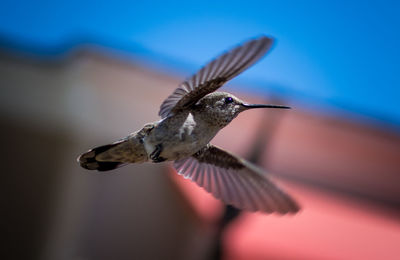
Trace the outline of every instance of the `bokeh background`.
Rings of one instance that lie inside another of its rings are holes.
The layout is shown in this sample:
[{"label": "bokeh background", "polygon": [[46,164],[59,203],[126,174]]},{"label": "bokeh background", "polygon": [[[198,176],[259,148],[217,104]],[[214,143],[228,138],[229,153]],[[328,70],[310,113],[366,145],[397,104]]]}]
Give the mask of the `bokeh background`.
[{"label": "bokeh background", "polygon": [[[0,125],[3,204],[2,213],[4,259],[334,259],[398,259],[400,252],[400,66],[399,3],[395,1],[143,1],[16,1],[2,0],[0,6]],[[223,88],[248,101],[286,104],[295,108],[290,111],[261,110],[244,113],[217,135],[213,142],[259,164],[302,205],[302,211],[298,215],[284,216],[240,212],[227,208],[194,184],[177,176],[169,163],[130,165],[105,175],[83,170],[76,162],[76,156],[92,147],[114,141],[136,130],[148,122],[156,120],[159,106],[181,81],[220,53],[248,39],[260,35],[273,36],[276,40],[274,48],[265,58]]]}]

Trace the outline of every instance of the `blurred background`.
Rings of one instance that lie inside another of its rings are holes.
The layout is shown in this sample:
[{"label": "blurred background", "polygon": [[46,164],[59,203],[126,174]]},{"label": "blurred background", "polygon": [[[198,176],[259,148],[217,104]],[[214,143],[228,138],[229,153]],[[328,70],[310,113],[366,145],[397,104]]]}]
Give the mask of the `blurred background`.
[{"label": "blurred background", "polygon": [[[399,3],[395,1],[175,1],[17,1],[3,0],[0,4],[0,130],[3,185],[3,246],[4,259],[335,259],[398,259],[400,252],[400,69]],[[183,80],[220,53],[248,39],[265,34],[277,39],[274,48],[264,59],[222,88],[248,101],[287,104],[294,108],[289,111],[260,110],[244,113],[218,134],[213,143],[251,160],[261,166],[300,203],[302,211],[296,215],[284,216],[239,212],[223,205],[194,184],[177,176],[169,163],[131,165],[101,175],[81,169],[76,161],[77,155],[93,147],[112,142],[157,119],[159,105]]]}]

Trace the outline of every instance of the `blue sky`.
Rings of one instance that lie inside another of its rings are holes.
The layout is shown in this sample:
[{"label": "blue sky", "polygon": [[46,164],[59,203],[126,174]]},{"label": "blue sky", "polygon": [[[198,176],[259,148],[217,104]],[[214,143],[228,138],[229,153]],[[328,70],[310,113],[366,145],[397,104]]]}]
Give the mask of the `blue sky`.
[{"label": "blue sky", "polygon": [[266,58],[236,79],[236,83],[249,83],[250,91],[279,93],[306,106],[316,109],[332,107],[373,118],[399,126],[400,122],[400,60],[400,16],[400,3],[395,1],[188,1],[84,1],[19,1],[3,0],[0,4],[0,36],[19,45],[11,46],[25,51],[45,54],[76,38],[138,54],[144,58],[191,74],[199,67],[223,51],[249,38],[263,34],[271,35],[277,39],[274,49]]}]

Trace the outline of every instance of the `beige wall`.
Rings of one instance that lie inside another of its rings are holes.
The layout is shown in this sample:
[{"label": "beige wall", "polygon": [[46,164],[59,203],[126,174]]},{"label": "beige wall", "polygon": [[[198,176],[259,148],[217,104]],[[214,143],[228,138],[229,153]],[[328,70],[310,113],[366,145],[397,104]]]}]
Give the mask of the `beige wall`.
[{"label": "beige wall", "polygon": [[[103,55],[99,55],[88,52],[79,52],[64,60],[44,62],[33,59],[21,59],[5,53],[0,58],[0,114],[3,172],[6,189],[10,252],[26,259],[40,258],[47,259],[109,259],[110,255],[128,256],[132,259],[201,259],[210,233],[203,229],[184,200],[179,195],[165,173],[166,165],[131,165],[120,169],[111,174],[98,174],[82,170],[75,161],[80,153],[94,146],[114,141],[137,129],[147,122],[158,120],[158,108],[163,99],[171,93],[180,81],[178,77],[168,76],[163,72]],[[400,173],[400,135],[342,120],[317,116],[298,109],[281,113],[256,111],[241,115],[215,138],[213,142],[242,155],[247,155],[256,140],[276,127],[264,155],[263,165],[278,177],[290,179],[299,185],[312,185],[360,198],[373,203],[380,203],[397,210],[400,200]],[[188,253],[186,244],[195,250]],[[264,101],[260,99],[247,97],[251,100]]]}]

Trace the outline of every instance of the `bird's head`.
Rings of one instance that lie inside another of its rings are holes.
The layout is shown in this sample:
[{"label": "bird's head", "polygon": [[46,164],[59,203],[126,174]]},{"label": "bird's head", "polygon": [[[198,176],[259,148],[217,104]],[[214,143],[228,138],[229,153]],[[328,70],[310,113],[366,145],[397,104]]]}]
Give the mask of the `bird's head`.
[{"label": "bird's head", "polygon": [[271,108],[290,109],[290,107],[280,105],[260,104],[249,104],[241,100],[233,95],[229,93],[223,92],[215,92],[207,95],[199,101],[198,105],[209,121],[211,121],[218,125],[222,127],[228,124],[240,113],[247,110],[255,108]]}]

